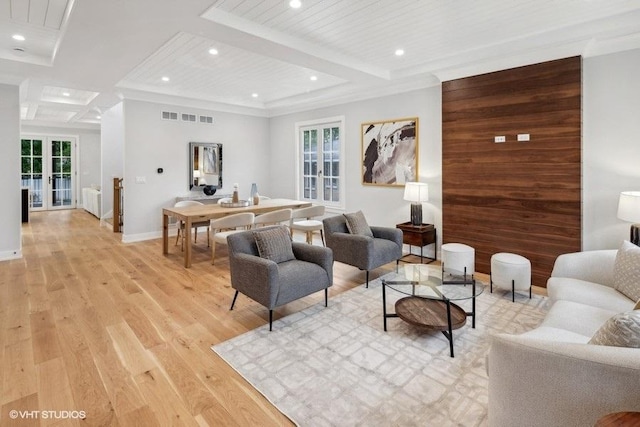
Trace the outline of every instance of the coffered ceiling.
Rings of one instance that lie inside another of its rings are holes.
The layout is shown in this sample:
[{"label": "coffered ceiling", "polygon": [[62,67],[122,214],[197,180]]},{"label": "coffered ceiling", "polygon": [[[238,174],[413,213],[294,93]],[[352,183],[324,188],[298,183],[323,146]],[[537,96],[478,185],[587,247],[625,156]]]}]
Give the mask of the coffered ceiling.
[{"label": "coffered ceiling", "polygon": [[[300,9],[291,8],[288,0],[0,0],[0,82],[20,85],[23,123],[96,127],[103,111],[125,98],[269,116],[435,85],[440,81],[575,55],[592,56],[640,47],[640,0],[302,0]],[[11,38],[19,33],[25,40]],[[400,48],[405,55],[395,55]]]}]

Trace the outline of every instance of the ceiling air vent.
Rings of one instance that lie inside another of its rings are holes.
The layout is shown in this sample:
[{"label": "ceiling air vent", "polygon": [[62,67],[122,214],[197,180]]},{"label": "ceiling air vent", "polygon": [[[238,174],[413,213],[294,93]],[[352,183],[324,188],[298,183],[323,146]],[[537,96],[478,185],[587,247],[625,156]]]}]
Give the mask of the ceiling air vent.
[{"label": "ceiling air vent", "polygon": [[182,113],[181,115],[182,121],[191,122],[196,122],[196,115],[192,114]]},{"label": "ceiling air vent", "polygon": [[166,111],[162,111],[162,119],[165,120],[172,120],[177,121],[178,119],[178,113],[174,112]]},{"label": "ceiling air vent", "polygon": [[200,115],[199,118],[199,122],[203,124],[213,124],[213,117],[209,116],[204,116]]}]

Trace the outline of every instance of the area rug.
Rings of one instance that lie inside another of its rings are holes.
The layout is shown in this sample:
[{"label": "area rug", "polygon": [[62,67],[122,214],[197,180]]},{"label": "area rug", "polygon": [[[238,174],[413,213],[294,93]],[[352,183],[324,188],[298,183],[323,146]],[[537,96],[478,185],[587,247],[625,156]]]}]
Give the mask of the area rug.
[{"label": "area rug", "polygon": [[[470,318],[465,326],[454,331],[455,358],[450,358],[448,340],[439,332],[428,332],[412,326],[397,318],[388,319],[388,332],[383,332],[381,278],[370,282],[369,289],[360,286],[330,299],[327,309],[320,303],[274,322],[271,333],[267,325],[212,347],[215,351],[281,411],[299,426],[481,426],[487,424],[487,391],[488,381],[485,364],[492,334],[504,332],[517,334],[534,328],[543,320],[547,298],[539,296],[517,295],[515,304],[511,302],[511,295],[497,290],[491,295],[487,286],[477,300],[477,315],[476,328],[472,330]],[[403,295],[387,289],[387,308],[393,310],[393,303]],[[459,304],[469,312],[471,307],[469,301]]]}]

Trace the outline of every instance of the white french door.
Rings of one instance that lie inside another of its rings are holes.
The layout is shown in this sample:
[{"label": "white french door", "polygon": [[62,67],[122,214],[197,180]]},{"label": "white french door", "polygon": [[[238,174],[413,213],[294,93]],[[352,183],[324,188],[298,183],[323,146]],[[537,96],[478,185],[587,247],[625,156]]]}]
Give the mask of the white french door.
[{"label": "white french door", "polygon": [[342,136],[343,122],[341,121],[298,124],[299,177],[298,192],[298,198],[330,206],[341,207],[344,203],[343,195],[344,183],[344,165],[341,161],[344,157],[344,147],[342,143]]},{"label": "white french door", "polygon": [[30,210],[38,210],[72,209],[76,207],[76,154],[77,138],[71,137],[30,136],[26,135],[21,138],[21,186],[30,188]]}]

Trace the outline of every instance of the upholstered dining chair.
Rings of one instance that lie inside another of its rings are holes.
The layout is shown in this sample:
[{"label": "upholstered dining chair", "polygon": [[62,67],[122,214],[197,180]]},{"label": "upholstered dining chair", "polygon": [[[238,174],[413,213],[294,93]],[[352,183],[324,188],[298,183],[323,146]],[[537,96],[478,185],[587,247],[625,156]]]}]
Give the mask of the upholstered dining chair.
[{"label": "upholstered dining chair", "polygon": [[293,301],[324,289],[324,302],[326,307],[328,303],[328,289],[333,283],[333,258],[331,249],[299,242],[292,242],[287,227],[280,225],[250,230],[230,235],[228,239],[231,285],[236,290],[229,310],[233,310],[238,294],[242,293],[269,309],[269,330],[272,331],[273,309]]},{"label": "upholstered dining chair", "polygon": [[366,288],[369,283],[369,271],[391,262],[395,261],[397,266],[402,254],[403,235],[400,229],[387,227],[369,226],[361,212],[345,214],[323,219],[326,246],[332,249],[335,261],[342,262],[366,271]]},{"label": "upholstered dining chair", "polygon": [[[210,246],[210,226],[209,221],[201,221],[199,222],[192,223],[192,227],[195,231],[194,236],[194,243],[195,241],[197,244],[198,228],[205,227],[207,231],[207,245]],[[182,221],[178,221],[178,229],[175,246],[177,245],[179,240],[181,240],[181,250],[184,250],[184,242],[185,238],[184,231],[185,223]],[[174,203],[174,207],[178,207],[193,206],[203,205],[203,203],[197,201],[191,200],[185,200]]]},{"label": "upholstered dining chair", "polygon": [[284,223],[289,223],[291,219],[292,215],[292,209],[288,208],[286,209],[281,209],[257,215],[254,220],[254,228],[267,226],[268,225],[278,225]]},{"label": "upholstered dining chair", "polygon": [[289,226],[292,237],[294,231],[303,231],[306,235],[306,241],[308,244],[312,244],[313,232],[319,231],[323,245],[325,245],[322,221],[314,218],[321,217],[325,214],[325,205],[315,205],[309,207],[296,209],[292,213],[292,219]]},{"label": "upholstered dining chair", "polygon": [[222,244],[226,245],[228,236],[248,229],[252,227],[255,216],[254,213],[248,212],[243,213],[234,214],[210,221],[212,235],[211,254],[211,261],[213,265],[215,262],[216,244]]}]

